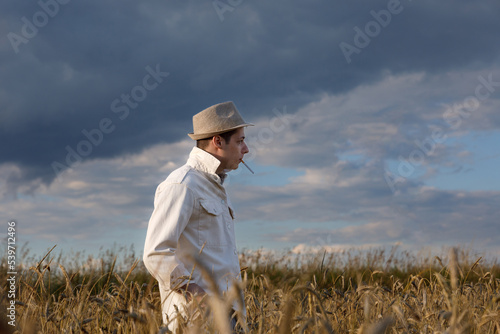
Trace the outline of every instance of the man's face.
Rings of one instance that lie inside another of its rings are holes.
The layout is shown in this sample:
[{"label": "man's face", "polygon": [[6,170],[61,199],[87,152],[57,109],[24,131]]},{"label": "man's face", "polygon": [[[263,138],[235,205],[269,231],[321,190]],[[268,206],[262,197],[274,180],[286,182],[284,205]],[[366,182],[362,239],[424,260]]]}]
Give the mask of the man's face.
[{"label": "man's face", "polygon": [[237,169],[239,164],[243,158],[244,155],[249,152],[249,150],[244,140],[245,138],[244,128],[242,127],[237,130],[231,137],[227,144],[222,138],[222,145],[221,164],[223,167],[223,169],[230,169],[232,170]]}]

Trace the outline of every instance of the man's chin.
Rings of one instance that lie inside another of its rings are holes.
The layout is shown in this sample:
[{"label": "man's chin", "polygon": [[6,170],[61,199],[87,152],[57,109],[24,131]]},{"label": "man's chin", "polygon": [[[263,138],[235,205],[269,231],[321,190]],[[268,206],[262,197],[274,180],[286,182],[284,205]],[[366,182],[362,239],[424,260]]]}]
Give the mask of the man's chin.
[{"label": "man's chin", "polygon": [[236,165],[228,167],[224,169],[224,172],[227,173],[231,171],[235,170],[239,168],[239,166],[237,163]]},{"label": "man's chin", "polygon": [[229,167],[228,166],[228,170],[236,170],[240,167],[241,161],[241,160],[238,161],[234,163],[235,164]]}]

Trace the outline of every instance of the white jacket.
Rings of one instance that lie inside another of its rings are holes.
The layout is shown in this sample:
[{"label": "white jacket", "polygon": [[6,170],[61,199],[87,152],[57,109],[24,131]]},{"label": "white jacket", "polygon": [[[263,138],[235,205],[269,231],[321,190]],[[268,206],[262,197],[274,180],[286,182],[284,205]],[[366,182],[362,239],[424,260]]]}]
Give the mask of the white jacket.
[{"label": "white jacket", "polygon": [[157,188],[154,201],[154,210],[150,219],[145,243],[143,261],[150,274],[158,280],[162,302],[163,319],[166,324],[176,316],[175,303],[180,311],[186,302],[182,295],[171,291],[175,288],[182,286],[191,278],[191,283],[195,283],[209,293],[213,293],[209,283],[203,277],[201,269],[193,264],[192,255],[196,255],[210,272],[217,283],[219,294],[228,290],[234,280],[240,280],[240,268],[235,239],[234,222],[234,215],[229,203],[221,178],[215,173],[221,161],[199,148],[194,147],[186,164],[171,173]]}]

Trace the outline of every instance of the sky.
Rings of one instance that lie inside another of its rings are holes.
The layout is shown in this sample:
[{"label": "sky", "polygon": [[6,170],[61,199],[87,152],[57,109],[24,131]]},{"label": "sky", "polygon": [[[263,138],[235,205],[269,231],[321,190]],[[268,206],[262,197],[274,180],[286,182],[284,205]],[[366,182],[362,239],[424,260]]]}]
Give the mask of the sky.
[{"label": "sky", "polygon": [[250,152],[245,159],[255,172],[255,176],[243,167],[230,173],[225,184],[235,210],[237,241],[240,249],[293,250],[398,247],[411,250],[457,246],[496,256],[500,255],[500,182],[497,171],[500,164],[500,2],[492,0],[478,2],[413,0],[349,1],[221,1],[42,0],[25,2],[7,1],[0,2],[0,211],[4,226],[2,235],[5,242],[8,221],[16,221],[16,242],[40,254],[56,245],[59,251],[107,249],[113,245],[132,245],[141,254],[156,186],[185,162],[194,143],[186,134],[192,131],[192,115],[214,104],[233,100],[246,121],[256,125],[245,129]]}]

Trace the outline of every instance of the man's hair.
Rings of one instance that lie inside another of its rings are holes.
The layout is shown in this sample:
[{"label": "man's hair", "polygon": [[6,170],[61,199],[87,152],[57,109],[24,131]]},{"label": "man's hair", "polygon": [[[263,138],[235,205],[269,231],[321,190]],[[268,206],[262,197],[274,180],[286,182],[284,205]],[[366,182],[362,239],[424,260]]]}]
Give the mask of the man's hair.
[{"label": "man's hair", "polygon": [[[219,134],[217,135],[224,139],[225,143],[227,144],[229,143],[232,136],[236,133],[238,129],[235,129],[230,131]],[[213,137],[212,135],[212,137],[201,139],[196,141],[196,146],[201,149],[205,149],[209,144]]]}]

